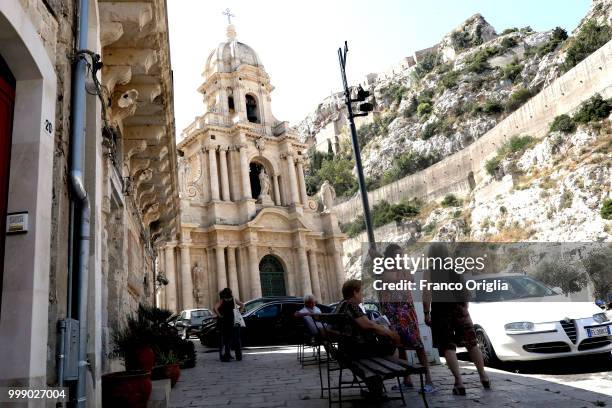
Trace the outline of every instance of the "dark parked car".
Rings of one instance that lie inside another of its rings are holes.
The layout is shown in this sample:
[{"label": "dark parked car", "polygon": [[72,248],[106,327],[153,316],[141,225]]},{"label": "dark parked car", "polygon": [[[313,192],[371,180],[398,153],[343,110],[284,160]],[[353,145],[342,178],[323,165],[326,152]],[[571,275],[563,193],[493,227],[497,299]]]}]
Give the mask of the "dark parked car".
[{"label": "dark parked car", "polygon": [[[296,297],[281,297],[277,298],[260,298],[245,303],[245,311],[243,315],[246,326],[241,332],[242,346],[267,345],[296,344],[302,341],[306,330],[303,319],[294,317],[295,312],[303,308],[303,299]],[[200,340],[203,345],[216,348],[219,344],[219,334],[215,318],[203,323],[200,335]],[[323,313],[330,313],[332,310],[328,305],[317,304]]]},{"label": "dark parked car", "polygon": [[187,339],[193,336],[198,336],[203,322],[214,317],[212,313],[209,309],[193,309],[183,310],[175,321],[174,326],[178,331],[182,339]]},{"label": "dark parked car", "polygon": [[[374,321],[381,316],[380,310],[377,302],[370,300],[366,300],[361,304],[364,310],[369,319]],[[333,311],[337,306],[340,302],[336,302],[329,305],[329,306]]]}]

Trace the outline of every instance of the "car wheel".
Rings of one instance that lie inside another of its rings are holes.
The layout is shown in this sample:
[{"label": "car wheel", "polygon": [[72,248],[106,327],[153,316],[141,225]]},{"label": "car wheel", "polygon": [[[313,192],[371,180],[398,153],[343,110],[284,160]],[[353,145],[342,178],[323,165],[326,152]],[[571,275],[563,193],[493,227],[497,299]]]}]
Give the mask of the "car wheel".
[{"label": "car wheel", "polygon": [[478,327],[475,331],[476,331],[476,337],[478,344],[478,346],[482,354],[485,365],[490,366],[496,365],[499,361],[492,345],[488,337],[485,332],[482,328]]}]

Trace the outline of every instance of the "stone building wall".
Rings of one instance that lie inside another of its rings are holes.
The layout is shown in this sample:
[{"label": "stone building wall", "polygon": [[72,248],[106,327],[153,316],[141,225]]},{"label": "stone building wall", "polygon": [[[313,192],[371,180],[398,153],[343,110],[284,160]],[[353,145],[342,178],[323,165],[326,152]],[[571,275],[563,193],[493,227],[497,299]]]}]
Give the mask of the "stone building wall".
[{"label": "stone building wall", "polygon": [[[74,43],[74,22],[75,0],[54,1],[32,0],[19,0],[39,35],[50,60],[54,63],[57,80],[57,94],[55,114],[53,177],[53,195],[51,213],[52,224],[51,238],[51,262],[49,274],[49,308],[48,321],[49,325],[48,344],[48,354],[53,356],[57,347],[57,337],[56,324],[57,320],[66,316],[68,253],[69,193],[68,178],[68,147],[70,128],[71,61],[69,57],[73,53]],[[49,359],[47,366],[47,384],[54,384],[56,373],[55,359]]]},{"label": "stone building wall", "polygon": [[[485,176],[484,163],[494,156],[498,148],[513,135],[524,134],[540,137],[547,133],[550,122],[557,116],[574,110],[584,101],[597,92],[606,98],[612,97],[612,41],[606,44],[540,92],[521,107],[484,135],[466,148],[419,172],[394,182],[368,193],[371,206],[380,201],[398,202],[402,199],[417,198],[427,200],[439,199],[449,193],[464,195],[468,193],[476,182],[480,181]],[[362,212],[360,197],[356,197],[335,206],[335,211],[340,222],[347,222]]]}]

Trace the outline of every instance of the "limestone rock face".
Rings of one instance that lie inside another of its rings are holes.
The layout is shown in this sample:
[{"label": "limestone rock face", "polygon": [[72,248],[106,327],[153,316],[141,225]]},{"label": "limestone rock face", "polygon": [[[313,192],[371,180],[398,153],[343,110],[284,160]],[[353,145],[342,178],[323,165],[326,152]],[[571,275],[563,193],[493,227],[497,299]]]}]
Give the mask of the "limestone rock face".
[{"label": "limestone rock face", "polygon": [[455,56],[461,52],[461,49],[457,47],[457,41],[453,41],[453,37],[461,36],[471,43],[471,45],[478,45],[493,39],[497,36],[495,29],[485,20],[483,16],[479,14],[475,14],[466,20],[443,38],[438,47],[446,61],[453,60]]},{"label": "limestone rock face", "polygon": [[[426,156],[434,162],[465,148],[495,126],[516,108],[508,105],[511,95],[518,91],[536,93],[563,73],[561,67],[565,59],[564,47],[551,47],[545,52],[539,50],[551,41],[553,30],[535,32],[529,28],[505,30],[501,35],[480,15],[476,14],[443,37],[439,43],[427,49],[415,52],[412,63],[401,64],[391,71],[368,75],[360,84],[371,92],[375,108],[374,114],[364,118],[357,118],[356,124],[360,137],[365,176],[372,180],[379,180],[393,168],[394,159],[411,152]],[[322,152],[350,149],[349,134],[344,97],[340,92],[324,99],[315,110],[296,126],[302,141]],[[424,60],[436,55],[434,69],[423,71],[420,67]]]},{"label": "limestone rock face", "polygon": [[589,10],[585,16],[574,31],[574,33],[579,32],[587,21],[594,21],[599,25],[603,24],[612,25],[612,0],[592,0],[592,2]]}]

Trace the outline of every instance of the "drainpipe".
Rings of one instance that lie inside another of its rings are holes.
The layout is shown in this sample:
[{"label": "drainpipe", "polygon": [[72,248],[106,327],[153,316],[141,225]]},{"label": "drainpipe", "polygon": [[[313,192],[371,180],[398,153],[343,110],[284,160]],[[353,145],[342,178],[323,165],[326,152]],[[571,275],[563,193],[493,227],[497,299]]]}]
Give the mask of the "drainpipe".
[{"label": "drainpipe", "polygon": [[76,251],[73,252],[73,270],[76,274],[76,311],[75,315],[79,322],[78,375],[76,386],[76,407],[86,407],[87,401],[87,389],[86,374],[88,369],[87,350],[88,274],[90,223],[90,206],[84,183],[85,134],[86,92],[85,84],[87,72],[87,64],[86,57],[80,50],[87,50],[87,45],[89,10],[89,0],[79,0],[79,9],[76,44],[77,56],[72,83],[72,94],[71,109],[72,125],[70,142],[71,146],[70,179],[72,194],[71,198],[75,205],[75,216],[71,223],[71,228],[74,234],[77,246]]}]

